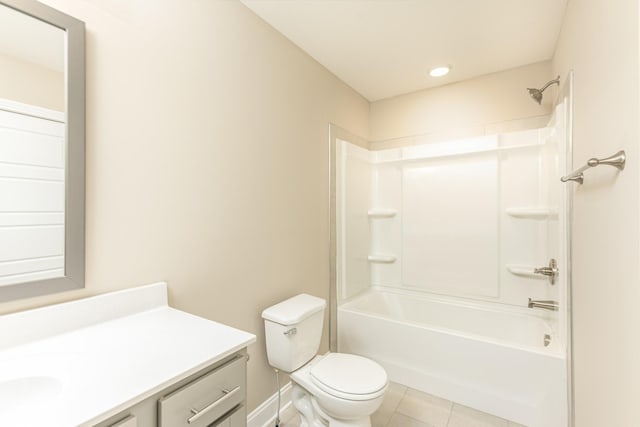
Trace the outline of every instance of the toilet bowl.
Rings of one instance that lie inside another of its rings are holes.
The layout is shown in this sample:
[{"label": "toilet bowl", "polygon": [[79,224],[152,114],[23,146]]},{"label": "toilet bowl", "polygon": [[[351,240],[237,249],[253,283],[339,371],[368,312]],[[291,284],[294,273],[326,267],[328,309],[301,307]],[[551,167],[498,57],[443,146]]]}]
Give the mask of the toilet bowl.
[{"label": "toilet bowl", "polygon": [[339,353],[329,353],[317,356],[324,318],[325,300],[305,294],[301,294],[266,309],[262,313],[265,323],[267,353],[270,365],[279,370],[289,373],[292,381],[292,402],[301,416],[301,427],[371,427],[370,415],[380,407],[388,384],[387,374],[379,364],[367,358],[355,355]]},{"label": "toilet bowl", "polygon": [[336,353],[330,353],[323,356],[318,356],[301,368],[291,373],[291,380],[301,387],[315,399],[317,410],[321,410],[323,415],[329,418],[352,421],[365,421],[357,425],[369,425],[369,416],[380,407],[388,384],[386,373],[382,367],[369,359],[355,355]]}]

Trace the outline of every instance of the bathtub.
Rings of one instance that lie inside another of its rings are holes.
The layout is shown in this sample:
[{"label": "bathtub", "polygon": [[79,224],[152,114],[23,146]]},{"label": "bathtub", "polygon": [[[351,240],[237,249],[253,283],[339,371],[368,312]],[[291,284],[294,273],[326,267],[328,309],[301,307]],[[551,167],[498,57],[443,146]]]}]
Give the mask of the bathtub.
[{"label": "bathtub", "polygon": [[487,304],[380,288],[374,288],[338,306],[338,351],[366,356],[377,361],[387,370],[390,380],[531,427],[567,427],[566,359],[563,346],[545,318],[549,313],[518,307],[502,307],[496,304]]}]

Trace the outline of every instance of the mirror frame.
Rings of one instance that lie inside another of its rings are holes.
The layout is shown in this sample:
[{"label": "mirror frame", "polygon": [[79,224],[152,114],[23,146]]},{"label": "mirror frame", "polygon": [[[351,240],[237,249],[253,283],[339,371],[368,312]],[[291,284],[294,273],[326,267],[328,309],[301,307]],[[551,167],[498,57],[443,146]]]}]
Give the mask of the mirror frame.
[{"label": "mirror frame", "polygon": [[59,28],[65,31],[65,112],[65,187],[65,272],[63,277],[15,284],[0,287],[0,302],[31,297],[85,287],[85,24],[81,21],[34,0],[0,0],[0,4]]}]

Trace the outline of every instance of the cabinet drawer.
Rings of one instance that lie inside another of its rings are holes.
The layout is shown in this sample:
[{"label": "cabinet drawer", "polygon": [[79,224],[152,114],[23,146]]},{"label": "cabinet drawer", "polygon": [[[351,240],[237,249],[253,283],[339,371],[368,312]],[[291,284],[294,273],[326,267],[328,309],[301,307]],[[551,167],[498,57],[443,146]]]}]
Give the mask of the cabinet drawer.
[{"label": "cabinet drawer", "polygon": [[114,424],[111,425],[111,427],[136,427],[138,426],[137,419],[135,416],[129,415],[124,419],[119,421]]},{"label": "cabinet drawer", "polygon": [[246,368],[244,355],[240,355],[211,372],[191,382],[158,400],[158,422],[160,427],[202,427],[207,426],[245,400]]}]

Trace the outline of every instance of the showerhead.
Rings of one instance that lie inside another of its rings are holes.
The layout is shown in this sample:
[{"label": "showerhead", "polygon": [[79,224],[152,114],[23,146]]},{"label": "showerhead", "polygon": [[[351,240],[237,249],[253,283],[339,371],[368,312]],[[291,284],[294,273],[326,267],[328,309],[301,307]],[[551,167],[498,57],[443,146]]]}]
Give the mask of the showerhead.
[{"label": "showerhead", "polygon": [[531,98],[535,100],[538,104],[541,104],[542,96],[542,91],[538,89],[534,88],[527,88],[528,91]]},{"label": "showerhead", "polygon": [[531,98],[537,102],[539,104],[541,104],[542,98],[543,97],[542,93],[550,86],[554,84],[559,84],[560,81],[558,76],[557,78],[546,83],[543,87],[539,89],[533,88],[527,88],[528,91]]}]

